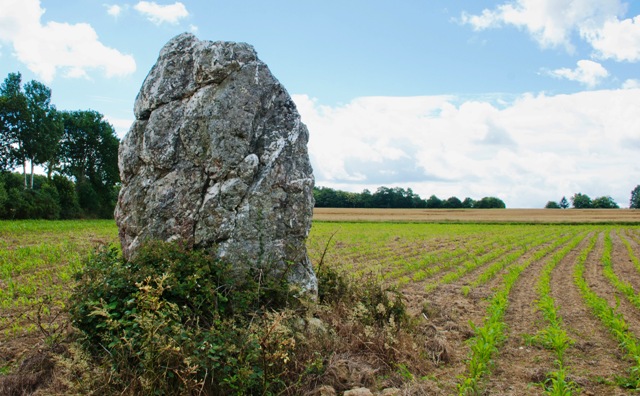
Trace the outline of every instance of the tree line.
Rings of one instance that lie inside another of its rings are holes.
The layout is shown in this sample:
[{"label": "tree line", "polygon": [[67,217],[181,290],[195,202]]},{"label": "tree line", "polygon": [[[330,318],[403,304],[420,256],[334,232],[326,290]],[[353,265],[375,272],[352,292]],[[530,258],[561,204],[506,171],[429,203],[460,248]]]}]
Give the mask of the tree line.
[{"label": "tree line", "polygon": [[[51,89],[37,81],[33,80],[23,85],[21,73],[9,73],[0,87],[0,219],[47,218],[51,219],[93,217],[108,218],[113,216],[120,181],[117,162],[119,141],[114,129],[99,112],[91,110],[59,111],[51,102]],[[34,174],[35,166],[42,166],[46,172],[46,177]],[[21,173],[11,172],[21,168]]]},{"label": "tree line", "polygon": [[462,200],[454,196],[446,199],[441,199],[432,194],[428,199],[423,199],[410,188],[405,189],[400,187],[393,188],[382,186],[373,193],[366,189],[362,193],[348,192],[325,187],[315,187],[313,191],[316,207],[349,208],[417,208],[440,209],[471,209],[506,208],[505,204],[501,199],[494,197],[486,197],[476,200],[468,197]]},{"label": "tree line", "polygon": [[[570,198],[571,202],[571,207],[578,209],[618,209],[619,205],[609,196],[603,196],[592,199],[586,194],[576,193]],[[640,209],[640,185],[637,185],[631,192],[629,208],[634,209]],[[548,201],[544,208],[551,209],[566,209],[570,207],[569,201],[563,196],[560,201]]]}]

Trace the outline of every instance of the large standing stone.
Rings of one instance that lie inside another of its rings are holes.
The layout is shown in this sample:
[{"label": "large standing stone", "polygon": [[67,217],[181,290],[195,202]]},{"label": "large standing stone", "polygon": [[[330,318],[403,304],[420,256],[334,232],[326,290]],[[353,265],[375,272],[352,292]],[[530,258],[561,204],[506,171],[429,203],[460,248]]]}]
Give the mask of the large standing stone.
[{"label": "large standing stone", "polygon": [[305,242],[312,220],[314,179],[307,151],[308,132],[286,90],[274,77],[250,45],[243,43],[200,41],[194,35],[185,33],[174,38],[165,45],[136,98],[134,109],[136,120],[120,145],[119,163],[122,186],[115,214],[124,257],[131,257],[146,239],[181,240],[195,247],[202,247],[215,251],[218,256],[240,268],[254,267],[275,269],[274,274],[285,274],[293,282],[312,292],[317,289],[317,281],[306,252]]}]

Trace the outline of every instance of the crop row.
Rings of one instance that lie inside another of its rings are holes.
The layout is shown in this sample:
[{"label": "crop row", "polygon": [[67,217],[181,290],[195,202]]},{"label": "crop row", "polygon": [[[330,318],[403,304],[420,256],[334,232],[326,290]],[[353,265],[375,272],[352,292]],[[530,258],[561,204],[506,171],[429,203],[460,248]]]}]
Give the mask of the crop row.
[{"label": "crop row", "polygon": [[574,342],[567,334],[557,308],[556,303],[551,294],[551,278],[552,272],[563,258],[564,258],[582,242],[586,235],[581,234],[552,256],[542,270],[536,287],[539,298],[536,302],[536,306],[541,313],[547,325],[537,333],[534,339],[546,348],[552,350],[555,355],[555,362],[556,370],[547,374],[547,379],[545,382],[545,390],[548,394],[555,395],[567,395],[578,388],[576,384],[572,381],[568,381],[566,373],[567,370],[564,358],[565,352]]},{"label": "crop row", "polygon": [[628,381],[627,385],[635,389],[640,388],[640,345],[638,339],[629,329],[629,327],[623,315],[614,308],[610,306],[608,301],[604,298],[598,295],[589,285],[584,276],[585,268],[585,263],[589,254],[593,249],[597,239],[593,237],[589,244],[581,253],[574,268],[574,281],[581,293],[587,305],[595,315],[617,340],[620,346],[627,354],[631,358],[634,363],[630,371],[631,375]]},{"label": "crop row", "polygon": [[[533,263],[539,260],[573,236],[569,235],[559,242],[538,251],[533,256],[519,264],[511,267],[502,279],[502,285],[489,300],[487,311],[487,316],[481,326],[472,325],[475,336],[469,340],[470,354],[467,365],[467,374],[458,386],[459,393],[463,395],[479,393],[480,382],[491,370],[493,356],[497,353],[500,345],[506,338],[505,331],[507,325],[504,321],[504,316],[509,304],[509,293],[522,272]],[[577,235],[562,249],[551,258],[550,263],[557,263],[583,239],[583,235]]]}]

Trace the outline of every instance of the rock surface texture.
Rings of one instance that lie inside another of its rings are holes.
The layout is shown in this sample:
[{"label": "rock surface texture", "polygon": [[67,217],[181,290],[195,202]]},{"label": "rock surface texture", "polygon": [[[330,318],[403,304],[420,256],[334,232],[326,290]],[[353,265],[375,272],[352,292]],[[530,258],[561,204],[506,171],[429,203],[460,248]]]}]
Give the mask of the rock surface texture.
[{"label": "rock surface texture", "polygon": [[136,120],[120,145],[119,164],[122,186],[115,214],[124,257],[131,257],[143,241],[150,239],[181,240],[194,247],[204,247],[241,269],[251,267],[275,269],[274,275],[286,275],[289,280],[312,292],[317,289],[317,281],[306,252],[305,242],[311,225],[314,180],[307,150],[308,132],[286,90],[274,77],[250,45],[243,43],[200,41],[194,35],[185,33],[174,38],[165,45],[136,98],[134,109]]}]

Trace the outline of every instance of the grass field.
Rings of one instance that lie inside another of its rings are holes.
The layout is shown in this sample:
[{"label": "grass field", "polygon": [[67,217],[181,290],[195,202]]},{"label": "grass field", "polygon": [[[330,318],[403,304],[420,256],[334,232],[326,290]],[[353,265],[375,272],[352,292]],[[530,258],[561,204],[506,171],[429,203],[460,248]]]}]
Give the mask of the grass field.
[{"label": "grass field", "polygon": [[[586,394],[601,395],[634,393],[640,382],[640,212],[628,210],[594,211],[555,210],[445,211],[355,211],[329,209],[317,210],[308,243],[309,256],[314,264],[333,265],[358,278],[368,274],[400,287],[410,308],[431,341],[422,346],[431,369],[422,379],[407,375],[407,380],[420,381],[425,394],[565,394]],[[30,350],[40,348],[64,334],[67,324],[63,309],[73,283],[72,274],[95,244],[117,242],[117,229],[112,221],[34,222],[0,222],[0,374],[10,373]]]}]

